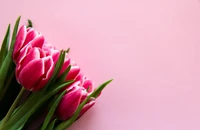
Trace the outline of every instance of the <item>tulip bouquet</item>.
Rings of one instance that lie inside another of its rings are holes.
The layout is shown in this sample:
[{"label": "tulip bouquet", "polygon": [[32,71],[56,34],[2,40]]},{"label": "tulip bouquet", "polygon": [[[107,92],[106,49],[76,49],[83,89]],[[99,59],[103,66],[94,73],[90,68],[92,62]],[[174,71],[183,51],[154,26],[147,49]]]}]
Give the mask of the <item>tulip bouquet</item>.
[{"label": "tulip bouquet", "polygon": [[43,35],[35,30],[30,20],[28,26],[22,25],[18,31],[20,16],[16,22],[12,34],[12,38],[10,38],[10,25],[9,25],[3,41],[0,53],[0,130],[25,130],[29,129],[36,130],[65,130],[77,120],[90,108],[94,105],[101,92],[112,80],[110,80],[96,87],[95,88],[93,82],[82,73],[79,66],[69,57],[69,49],[65,50],[60,50],[48,43],[46,41]]}]

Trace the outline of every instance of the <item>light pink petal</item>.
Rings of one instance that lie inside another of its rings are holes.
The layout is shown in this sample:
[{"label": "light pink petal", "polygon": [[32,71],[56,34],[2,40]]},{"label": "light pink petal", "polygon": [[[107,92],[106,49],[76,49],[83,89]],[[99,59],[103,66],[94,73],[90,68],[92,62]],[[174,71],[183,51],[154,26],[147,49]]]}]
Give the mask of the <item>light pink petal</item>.
[{"label": "light pink petal", "polygon": [[45,51],[47,56],[51,56],[50,55],[53,57],[53,61],[56,63],[59,57],[60,53],[61,52],[52,45],[45,42],[45,44],[44,44],[42,49]]},{"label": "light pink petal", "polygon": [[44,42],[46,43],[44,44],[42,49],[46,52],[47,55],[50,55],[51,51],[51,48],[50,48],[48,43]]},{"label": "light pink petal", "polygon": [[26,32],[26,27],[24,24],[19,30],[18,35],[17,33],[16,41],[14,46],[13,57],[13,58],[15,62],[17,58],[19,54],[18,54],[24,43],[26,37],[27,31]]},{"label": "light pink petal", "polygon": [[43,45],[44,50],[50,51],[51,49],[55,49],[55,47],[51,44],[49,44],[45,41],[44,47]]},{"label": "light pink petal", "polygon": [[32,90],[34,85],[35,85],[35,84],[40,78],[44,73],[44,61],[40,59],[35,59],[37,60],[34,60],[29,63],[23,68],[19,74],[19,81],[22,86],[29,90]]},{"label": "light pink petal", "polygon": [[67,94],[64,94],[66,95],[62,98],[60,103],[59,104],[57,109],[57,113],[58,117],[62,120],[66,120],[70,118],[74,113],[78,107],[80,103],[81,97],[82,96],[81,93],[82,90],[79,88],[77,89],[76,89],[70,92],[67,92]]},{"label": "light pink petal", "polygon": [[71,65],[73,66],[77,66],[76,62],[75,61],[71,61]]}]

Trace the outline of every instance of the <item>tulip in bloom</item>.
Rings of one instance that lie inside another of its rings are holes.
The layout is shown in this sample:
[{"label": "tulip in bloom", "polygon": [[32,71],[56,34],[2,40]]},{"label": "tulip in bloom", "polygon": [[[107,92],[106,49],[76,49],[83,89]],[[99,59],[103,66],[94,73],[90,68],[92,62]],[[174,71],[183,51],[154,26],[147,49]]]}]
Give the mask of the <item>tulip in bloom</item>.
[{"label": "tulip in bloom", "polygon": [[46,43],[43,35],[39,33],[32,28],[26,28],[26,26],[22,26],[20,29],[16,38],[16,40],[13,53],[13,59],[16,64],[16,77],[18,81],[22,86],[28,90],[33,91],[39,90],[39,89],[43,88],[50,78],[53,73],[56,61],[57,61],[60,53],[56,48],[51,45]]},{"label": "tulip in bloom", "polygon": [[[93,84],[91,80],[87,79],[86,76],[81,73],[80,72],[80,67],[73,63],[70,71],[66,78],[66,80],[70,80],[72,79],[76,81],[70,85],[66,87],[67,91],[66,93],[61,100],[58,106],[56,111],[56,115],[62,120],[66,120],[73,116],[73,115],[76,111],[78,107],[95,89]],[[95,104],[95,100],[96,99],[92,98],[85,105],[81,111],[79,117],[81,116],[90,108]]]}]

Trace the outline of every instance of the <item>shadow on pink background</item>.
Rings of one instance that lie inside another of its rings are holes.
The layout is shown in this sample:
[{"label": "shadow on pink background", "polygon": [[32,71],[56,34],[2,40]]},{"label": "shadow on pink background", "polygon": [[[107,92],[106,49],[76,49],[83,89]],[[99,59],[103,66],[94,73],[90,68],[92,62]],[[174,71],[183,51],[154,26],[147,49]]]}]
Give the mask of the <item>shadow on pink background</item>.
[{"label": "shadow on pink background", "polygon": [[26,22],[27,17],[32,19],[35,28],[44,34],[48,42],[53,44],[60,48],[66,48],[71,47],[71,57],[81,66],[84,73],[96,83],[97,85],[113,77],[115,81],[106,89],[98,100],[96,105],[71,127],[69,130],[200,130],[200,1],[196,0],[59,0],[55,1],[51,0],[36,1],[19,0],[15,1],[7,0],[0,0],[0,41],[2,41],[8,22],[13,23],[20,14],[22,18],[21,24]]}]

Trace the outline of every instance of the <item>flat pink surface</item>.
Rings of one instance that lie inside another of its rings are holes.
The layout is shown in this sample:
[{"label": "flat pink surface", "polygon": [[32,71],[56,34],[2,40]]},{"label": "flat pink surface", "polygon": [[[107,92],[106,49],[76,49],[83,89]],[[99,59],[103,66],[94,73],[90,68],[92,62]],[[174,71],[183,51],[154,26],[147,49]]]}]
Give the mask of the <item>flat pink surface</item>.
[{"label": "flat pink surface", "polygon": [[34,22],[34,27],[45,35],[47,41],[55,45],[60,48],[66,48],[71,47],[71,56],[81,67],[84,73],[96,83],[97,85],[111,78],[115,79],[97,100],[97,104],[72,126],[68,130],[200,130],[200,0],[31,0],[0,0],[0,41],[2,41],[7,25],[10,21],[13,24],[18,16],[22,14],[22,19],[21,24],[26,23],[26,19],[29,18]]}]

